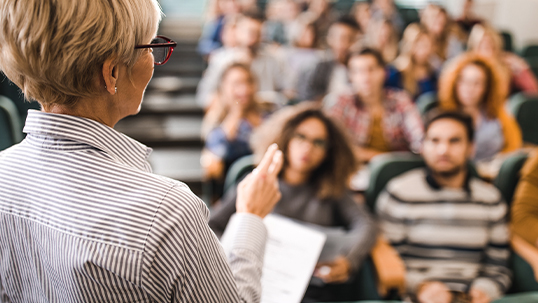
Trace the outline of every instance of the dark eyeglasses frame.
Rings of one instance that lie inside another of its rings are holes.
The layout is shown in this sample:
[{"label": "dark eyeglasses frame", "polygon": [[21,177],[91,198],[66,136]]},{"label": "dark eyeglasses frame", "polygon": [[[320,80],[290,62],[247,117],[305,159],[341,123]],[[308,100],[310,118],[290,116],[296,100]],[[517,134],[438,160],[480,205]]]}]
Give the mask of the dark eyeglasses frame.
[{"label": "dark eyeglasses frame", "polygon": [[135,49],[150,48],[156,48],[169,47],[170,51],[168,52],[167,56],[163,62],[154,62],[155,65],[162,65],[166,63],[169,59],[174,49],[177,45],[178,44],[174,41],[164,36],[157,36],[154,38],[159,38],[163,39],[167,41],[166,43],[144,44],[135,46]]}]

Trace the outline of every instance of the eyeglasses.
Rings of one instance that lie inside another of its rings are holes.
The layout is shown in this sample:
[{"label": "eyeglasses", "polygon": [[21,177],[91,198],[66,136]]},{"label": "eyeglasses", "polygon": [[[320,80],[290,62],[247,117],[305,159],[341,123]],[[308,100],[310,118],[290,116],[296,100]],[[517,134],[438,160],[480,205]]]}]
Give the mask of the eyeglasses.
[{"label": "eyeglasses", "polygon": [[174,49],[177,45],[177,43],[166,37],[162,36],[156,36],[151,42],[150,44],[136,45],[134,49],[149,48],[153,48],[154,64],[157,65],[162,65],[166,63],[169,59]]},{"label": "eyeglasses", "polygon": [[314,146],[316,148],[322,150],[326,150],[328,146],[328,142],[326,140],[320,139],[310,139],[305,136],[305,135],[299,133],[295,133],[297,134],[294,134],[293,139],[294,139],[301,143],[308,142]]}]

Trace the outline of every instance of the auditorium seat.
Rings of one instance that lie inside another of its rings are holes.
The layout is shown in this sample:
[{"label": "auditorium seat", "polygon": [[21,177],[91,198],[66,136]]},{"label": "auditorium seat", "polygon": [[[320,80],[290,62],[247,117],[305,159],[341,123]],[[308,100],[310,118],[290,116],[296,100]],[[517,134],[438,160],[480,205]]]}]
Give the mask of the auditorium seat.
[{"label": "auditorium seat", "polygon": [[511,112],[516,119],[521,129],[524,142],[536,145],[538,144],[538,119],[536,119],[538,112],[538,96],[532,96],[522,93],[518,93],[511,98],[509,102],[509,108]]},{"label": "auditorium seat", "polygon": [[0,150],[3,150],[21,141],[22,137],[21,125],[20,120],[17,109],[14,103],[9,98],[0,95]]}]

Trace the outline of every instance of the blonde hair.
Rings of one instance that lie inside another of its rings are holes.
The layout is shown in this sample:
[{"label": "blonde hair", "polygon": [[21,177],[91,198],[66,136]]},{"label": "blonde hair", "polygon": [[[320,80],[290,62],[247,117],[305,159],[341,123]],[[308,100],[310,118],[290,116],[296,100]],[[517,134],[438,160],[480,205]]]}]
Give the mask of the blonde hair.
[{"label": "blonde hair", "polygon": [[[421,25],[417,23],[411,24],[405,29],[401,43],[401,52],[399,57],[395,60],[394,65],[403,73],[403,86],[411,95],[415,95],[418,90],[418,84],[414,74],[416,66],[416,63],[413,58],[413,53],[419,40],[423,37],[431,38],[425,28]],[[433,67],[429,66],[430,73],[433,73]]]},{"label": "blonde hair", "polygon": [[108,59],[114,59],[116,63],[126,65],[129,73],[143,51],[134,49],[135,45],[148,43],[156,33],[162,14],[157,0],[28,0],[24,1],[4,0],[0,2],[1,23],[0,28],[0,67],[9,79],[22,89],[27,99],[39,101],[44,107],[54,104],[72,106],[81,98],[96,96],[96,78],[100,73],[103,63]]},{"label": "blonde hair", "polygon": [[495,49],[495,54],[498,56],[503,52],[504,42],[500,34],[495,29],[488,25],[477,24],[473,27],[469,36],[468,43],[468,49],[472,51],[476,51],[484,38],[489,37],[493,40]]}]

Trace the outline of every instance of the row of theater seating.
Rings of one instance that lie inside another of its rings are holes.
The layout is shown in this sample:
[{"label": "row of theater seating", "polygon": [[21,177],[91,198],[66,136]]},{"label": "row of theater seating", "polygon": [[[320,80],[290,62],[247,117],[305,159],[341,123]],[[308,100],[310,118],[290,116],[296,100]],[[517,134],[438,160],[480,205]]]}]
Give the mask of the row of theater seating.
[{"label": "row of theater seating", "polygon": [[[394,250],[392,251],[373,251],[363,266],[354,284],[357,292],[353,296],[365,300],[370,300],[374,302],[389,302],[382,299],[397,299],[404,287],[404,273],[403,264]],[[495,302],[499,303],[512,302],[538,302],[538,249],[515,237],[511,240],[512,248],[512,254],[509,261],[509,266],[513,274],[512,286],[506,297]],[[421,157],[410,153],[391,153],[378,157],[370,163],[370,170],[371,174],[369,186],[365,192],[366,202],[370,209],[374,210],[377,197],[391,179],[410,170],[426,166]],[[515,154],[505,160],[494,183],[498,187],[506,201],[510,206],[519,178],[519,172],[527,158],[527,154],[523,151]],[[246,156],[235,162],[231,167],[226,177],[225,184],[225,190],[234,186],[249,172],[254,168],[254,161],[253,156]],[[473,165],[469,164],[470,171],[477,176],[476,170]],[[538,106],[538,99],[534,101]]]}]

